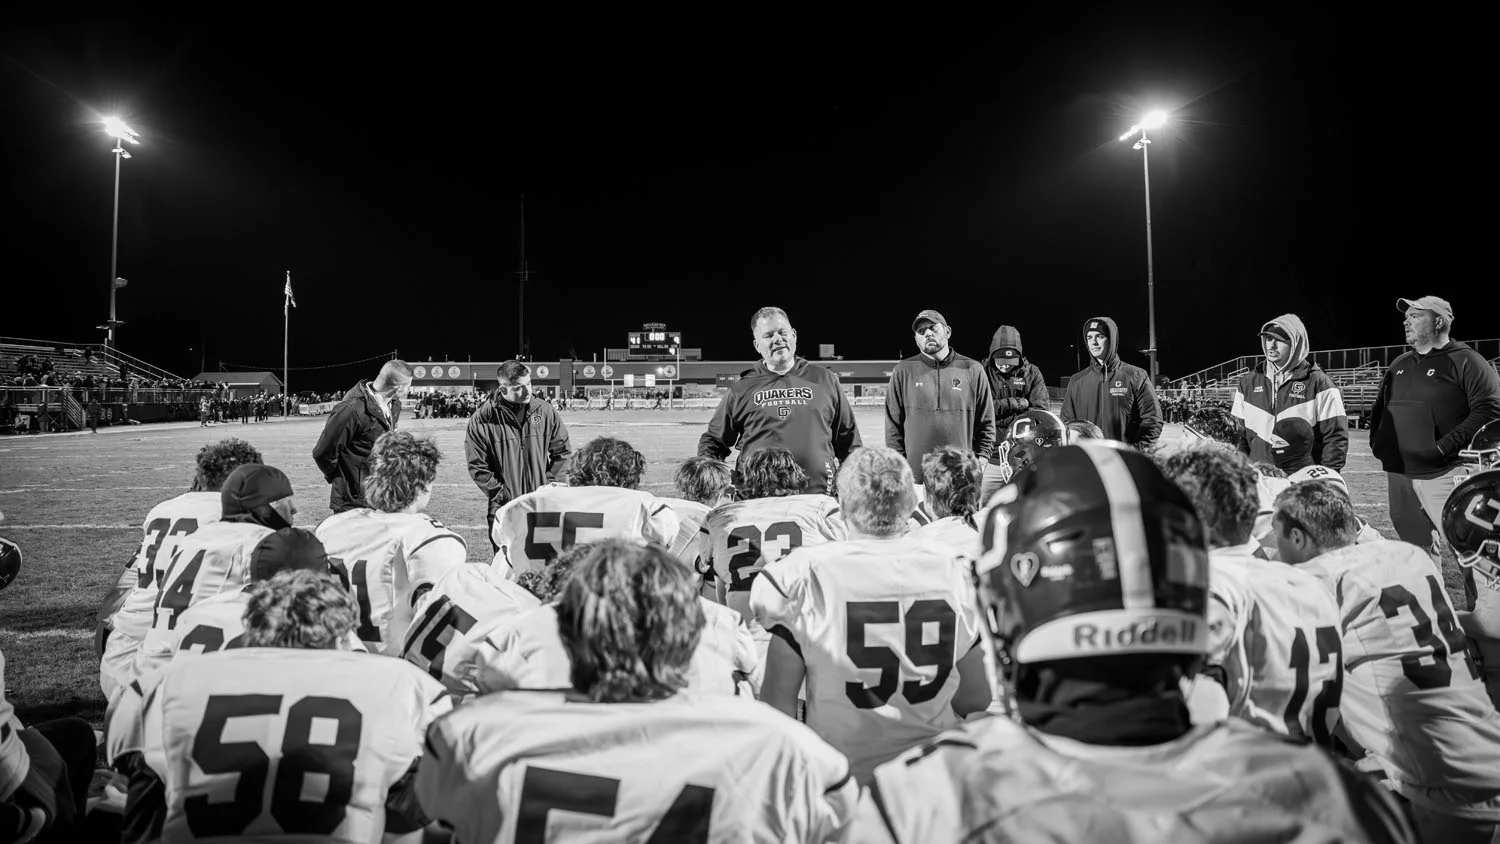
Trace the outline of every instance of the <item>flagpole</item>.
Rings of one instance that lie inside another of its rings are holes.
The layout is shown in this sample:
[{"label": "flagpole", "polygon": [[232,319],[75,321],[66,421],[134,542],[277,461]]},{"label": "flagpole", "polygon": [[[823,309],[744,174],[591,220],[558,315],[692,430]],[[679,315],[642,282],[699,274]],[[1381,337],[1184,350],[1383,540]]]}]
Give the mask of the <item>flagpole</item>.
[{"label": "flagpole", "polygon": [[[289,390],[288,377],[289,324],[290,296],[284,292],[284,333],[283,356],[283,421],[287,419]],[[290,291],[290,271],[286,270],[286,290]]]}]

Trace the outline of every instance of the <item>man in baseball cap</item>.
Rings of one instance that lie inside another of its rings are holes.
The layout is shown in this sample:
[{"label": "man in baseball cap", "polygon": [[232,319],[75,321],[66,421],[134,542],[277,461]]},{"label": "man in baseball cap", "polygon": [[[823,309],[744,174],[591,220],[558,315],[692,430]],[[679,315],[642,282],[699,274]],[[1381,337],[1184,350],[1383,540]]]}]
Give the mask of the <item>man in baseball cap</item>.
[{"label": "man in baseball cap", "polygon": [[1388,478],[1390,515],[1400,539],[1426,548],[1440,541],[1438,534],[1444,503],[1454,488],[1454,476],[1466,472],[1460,453],[1484,424],[1500,416],[1500,380],[1486,359],[1467,345],[1449,338],[1455,311],[1446,299],[1429,295],[1414,299],[1398,298],[1397,309],[1404,314],[1405,341],[1412,348],[1392,361],[1371,409],[1370,443],[1373,454],[1380,460]]},{"label": "man in baseball cap", "polygon": [[922,459],[935,448],[952,446],[988,459],[997,441],[991,383],[982,363],[959,353],[951,347],[952,330],[943,314],[934,309],[923,309],[911,323],[919,354],[901,361],[892,370],[886,396],[885,445],[906,457],[915,480],[923,477]]}]

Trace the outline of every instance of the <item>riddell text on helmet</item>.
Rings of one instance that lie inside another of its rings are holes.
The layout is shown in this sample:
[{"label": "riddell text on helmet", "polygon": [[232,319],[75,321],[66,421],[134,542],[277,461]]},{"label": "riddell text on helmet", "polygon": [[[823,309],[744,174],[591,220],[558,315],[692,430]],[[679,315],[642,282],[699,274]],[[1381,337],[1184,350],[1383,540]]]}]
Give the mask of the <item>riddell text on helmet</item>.
[{"label": "riddell text on helmet", "polygon": [[1081,623],[1073,628],[1073,644],[1078,649],[1110,649],[1157,645],[1181,645],[1194,642],[1198,634],[1198,622],[1186,619],[1174,620],[1149,619],[1130,623],[1122,626]]}]

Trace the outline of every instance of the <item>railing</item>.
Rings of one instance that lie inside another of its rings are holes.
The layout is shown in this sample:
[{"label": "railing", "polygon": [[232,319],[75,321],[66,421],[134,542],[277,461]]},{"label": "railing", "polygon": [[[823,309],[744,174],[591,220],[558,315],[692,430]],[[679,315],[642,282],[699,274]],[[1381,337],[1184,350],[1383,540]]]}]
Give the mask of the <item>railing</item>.
[{"label": "railing", "polygon": [[[1398,357],[1410,349],[1407,344],[1312,351],[1308,357],[1326,371],[1363,370],[1369,369],[1382,373]],[[1184,380],[1205,384],[1216,381],[1221,383],[1247,370],[1264,365],[1264,355],[1235,357],[1192,374]],[[1500,367],[1500,337],[1480,340],[1462,340],[1465,344]]]},{"label": "railing", "polygon": [[140,359],[103,345],[93,345],[96,355],[108,361],[118,369],[128,368],[132,372],[146,374],[153,378],[160,379],[186,380],[181,376],[167,371]]}]

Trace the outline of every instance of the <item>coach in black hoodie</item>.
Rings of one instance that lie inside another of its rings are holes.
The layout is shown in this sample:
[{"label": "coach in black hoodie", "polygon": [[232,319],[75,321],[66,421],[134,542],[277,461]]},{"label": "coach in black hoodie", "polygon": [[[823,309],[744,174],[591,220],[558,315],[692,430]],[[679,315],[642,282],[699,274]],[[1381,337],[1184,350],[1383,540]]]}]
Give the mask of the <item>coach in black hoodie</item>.
[{"label": "coach in black hoodie", "polygon": [[1089,318],[1083,328],[1085,345],[1091,356],[1090,366],[1070,378],[1060,414],[1065,422],[1081,418],[1099,425],[1105,438],[1122,441],[1142,450],[1154,445],[1161,433],[1162,425],[1158,402],[1148,375],[1140,368],[1121,361],[1117,353],[1119,334],[1115,321],[1108,317]]},{"label": "coach in black hoodie", "polygon": [[1460,453],[1483,424],[1500,417],[1500,380],[1486,359],[1465,344],[1449,339],[1454,313],[1448,301],[1431,295],[1414,300],[1399,299],[1397,308],[1404,313],[1405,340],[1412,347],[1389,365],[1371,411],[1370,443],[1372,452],[1387,472],[1390,514],[1400,539],[1426,548],[1432,544],[1432,530],[1441,528],[1443,506],[1454,487],[1450,476],[1464,469]]},{"label": "coach in black hoodie", "polygon": [[996,448],[989,456],[981,489],[981,501],[987,501],[990,494],[1005,483],[1002,467],[1005,461],[998,448],[998,443],[1004,441],[1014,419],[1030,408],[1049,409],[1049,396],[1041,371],[1025,357],[1020,333],[1014,326],[1001,325],[993,335],[985,368],[993,396]]}]

